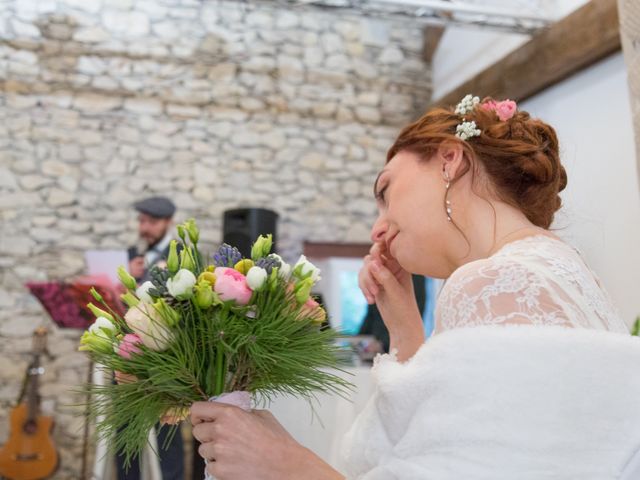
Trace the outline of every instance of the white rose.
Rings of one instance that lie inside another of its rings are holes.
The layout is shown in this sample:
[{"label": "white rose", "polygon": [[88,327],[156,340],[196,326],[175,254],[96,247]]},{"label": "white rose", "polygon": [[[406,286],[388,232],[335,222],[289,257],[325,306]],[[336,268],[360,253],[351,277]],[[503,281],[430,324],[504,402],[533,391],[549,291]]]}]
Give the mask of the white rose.
[{"label": "white rose", "polygon": [[127,324],[140,338],[143,344],[148,348],[152,350],[159,351],[166,349],[173,338],[173,335],[169,328],[164,322],[162,317],[152,305],[145,303],[140,303],[138,306],[131,308],[125,315],[124,319]]},{"label": "white rose", "polygon": [[190,298],[193,294],[193,288],[197,282],[195,275],[190,270],[184,269],[180,269],[174,276],[173,278],[167,280],[166,284],[168,292],[175,298],[182,299]]},{"label": "white rose", "polygon": [[155,288],[151,281],[146,281],[137,288],[135,292],[137,297],[142,301],[146,303],[153,303],[153,299],[151,297],[148,293],[149,288]]},{"label": "white rose", "polygon": [[267,271],[263,268],[256,266],[254,266],[249,269],[246,276],[246,280],[249,287],[252,290],[256,291],[261,289],[265,283],[267,276]]},{"label": "white rose", "polygon": [[107,338],[108,338],[104,330],[106,330],[112,333],[116,331],[116,326],[108,319],[104,317],[97,317],[95,321],[89,328],[89,333]]},{"label": "white rose", "polygon": [[309,277],[316,283],[321,280],[320,271],[317,267],[307,260],[306,255],[301,255],[299,259],[296,263],[293,269],[293,275],[301,279]]}]

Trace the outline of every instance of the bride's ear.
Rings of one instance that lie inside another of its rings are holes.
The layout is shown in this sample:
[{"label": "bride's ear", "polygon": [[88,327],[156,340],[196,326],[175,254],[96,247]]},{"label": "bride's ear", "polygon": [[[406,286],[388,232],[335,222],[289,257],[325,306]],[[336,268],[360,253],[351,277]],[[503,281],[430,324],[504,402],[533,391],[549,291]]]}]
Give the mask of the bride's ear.
[{"label": "bride's ear", "polygon": [[443,142],[440,145],[436,154],[437,160],[441,167],[443,174],[447,175],[451,180],[455,179],[463,172],[468,161],[465,157],[464,151],[459,142]]}]

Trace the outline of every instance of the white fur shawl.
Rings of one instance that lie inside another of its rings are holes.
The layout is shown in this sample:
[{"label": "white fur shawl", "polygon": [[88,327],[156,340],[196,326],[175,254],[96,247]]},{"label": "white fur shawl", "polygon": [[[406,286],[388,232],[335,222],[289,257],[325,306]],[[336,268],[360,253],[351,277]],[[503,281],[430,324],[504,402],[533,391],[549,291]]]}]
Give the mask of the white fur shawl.
[{"label": "white fur shawl", "polygon": [[551,480],[575,480],[640,479],[638,467],[640,446],[640,339],[621,334],[556,327],[522,326],[460,328],[432,337],[408,362],[401,364],[388,355],[379,358],[373,372],[377,384],[376,392],[344,439],[345,469],[349,479],[376,480]]}]

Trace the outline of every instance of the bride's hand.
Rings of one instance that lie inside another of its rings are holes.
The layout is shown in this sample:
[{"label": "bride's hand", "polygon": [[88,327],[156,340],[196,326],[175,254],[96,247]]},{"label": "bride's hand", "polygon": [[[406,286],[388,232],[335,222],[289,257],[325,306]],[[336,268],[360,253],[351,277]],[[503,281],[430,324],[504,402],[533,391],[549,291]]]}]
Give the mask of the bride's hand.
[{"label": "bride's hand", "polygon": [[383,265],[394,277],[403,289],[413,293],[413,288],[410,273],[403,269],[392,255],[387,251],[385,243],[376,243],[371,247],[369,255],[364,258],[364,265],[359,274],[359,285],[369,304],[376,303],[376,296],[380,291],[380,284],[376,279],[371,268],[375,265]]},{"label": "bride's hand", "polygon": [[398,358],[403,359],[410,357],[424,340],[424,331],[420,314],[415,296],[411,274],[402,268],[382,243],[377,243],[372,246],[369,256],[365,257],[364,265],[359,274],[359,285],[369,304],[375,303],[390,333],[391,347],[398,349]]},{"label": "bride's hand", "polygon": [[307,449],[296,442],[270,412],[258,410],[247,412],[235,406],[212,402],[196,402],[191,409],[191,419],[193,426],[193,434],[202,444],[199,449],[199,454],[208,461],[207,471],[217,479],[222,480],[268,480],[295,479],[300,478],[326,480],[342,479],[343,477]]}]

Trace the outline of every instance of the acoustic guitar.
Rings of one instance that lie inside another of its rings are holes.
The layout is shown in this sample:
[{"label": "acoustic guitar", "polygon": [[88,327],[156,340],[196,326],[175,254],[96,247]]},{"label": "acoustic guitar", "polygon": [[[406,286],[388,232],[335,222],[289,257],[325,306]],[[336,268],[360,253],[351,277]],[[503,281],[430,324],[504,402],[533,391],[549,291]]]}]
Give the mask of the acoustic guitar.
[{"label": "acoustic guitar", "polygon": [[39,376],[45,372],[40,363],[40,357],[46,349],[46,329],[40,328],[34,332],[33,343],[33,359],[28,368],[25,383],[25,394],[26,400],[18,404],[12,411],[10,415],[10,435],[7,442],[0,451],[0,477],[15,480],[36,480],[48,478],[56,470],[58,463],[58,455],[50,435],[54,420],[48,416],[43,416],[39,414],[40,398],[38,392]]}]

